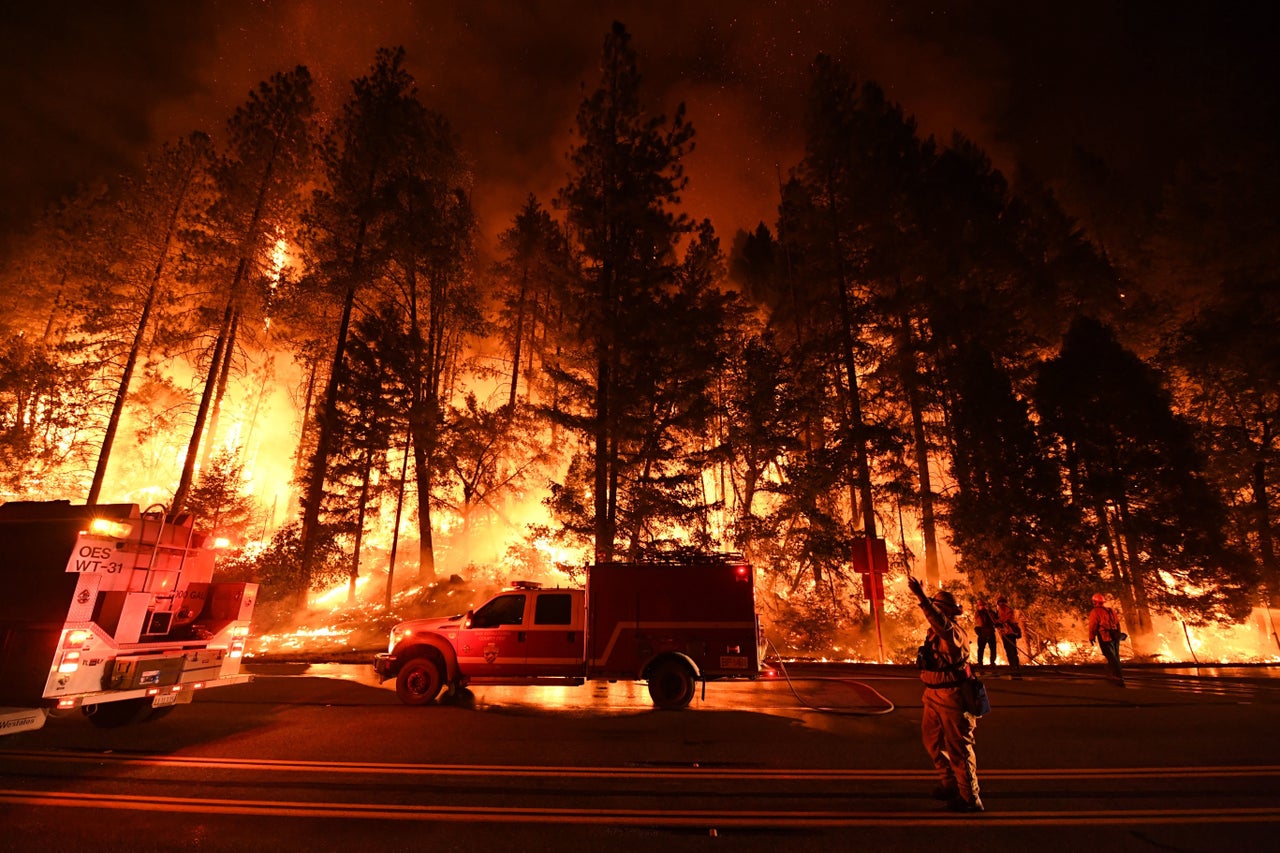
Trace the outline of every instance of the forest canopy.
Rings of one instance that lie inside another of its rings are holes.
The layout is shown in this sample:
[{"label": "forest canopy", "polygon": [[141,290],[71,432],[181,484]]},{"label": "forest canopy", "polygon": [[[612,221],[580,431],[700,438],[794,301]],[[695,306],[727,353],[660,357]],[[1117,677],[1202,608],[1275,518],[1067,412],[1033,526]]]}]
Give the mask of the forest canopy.
[{"label": "forest canopy", "polygon": [[[685,549],[743,552],[756,567],[760,599],[776,644],[798,652],[874,655],[882,617],[895,655],[907,572],[969,599],[1008,595],[1036,628],[1032,653],[1053,657],[1096,591],[1116,601],[1136,642],[1155,654],[1161,618],[1189,626],[1244,623],[1276,603],[1276,437],[1280,424],[1275,181],[1249,181],[1249,163],[1233,163],[1206,183],[1179,177],[1156,210],[1083,224],[1030,172],[1003,175],[970,139],[928,137],[883,88],[823,54],[810,62],[802,157],[781,176],[774,220],[728,235],[683,202],[698,116],[646,100],[641,52],[622,23],[604,36],[598,80],[583,86],[558,194],[525,199],[489,250],[475,209],[467,145],[422,94],[402,48],[382,48],[332,116],[317,111],[309,68],[284,69],[255,87],[216,138],[196,131],[156,149],[136,173],[104,177],[53,207],[6,261],[0,333],[0,499],[151,503],[192,512],[234,544],[234,570],[264,583],[264,597],[293,601],[337,583],[374,600],[462,575],[494,582]],[[871,536],[885,540],[891,564],[887,600],[855,570]],[[1268,227],[1227,227],[1243,208],[1269,218]]]}]

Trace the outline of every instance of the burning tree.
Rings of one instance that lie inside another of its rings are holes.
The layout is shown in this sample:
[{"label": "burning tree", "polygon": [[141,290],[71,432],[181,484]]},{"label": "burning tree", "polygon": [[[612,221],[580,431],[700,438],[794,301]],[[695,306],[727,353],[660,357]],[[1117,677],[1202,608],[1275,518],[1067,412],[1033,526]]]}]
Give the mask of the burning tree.
[{"label": "burning tree", "polygon": [[559,348],[564,342],[566,297],[573,282],[579,275],[563,229],[531,194],[511,226],[498,237],[502,255],[495,268],[498,308],[494,326],[512,353],[507,407],[518,405],[521,374],[523,369],[526,401],[536,402],[545,397],[547,406],[554,410],[557,404],[556,385],[546,381],[557,365]]},{"label": "burning tree", "polygon": [[[196,214],[210,202],[209,171],[212,143],[205,134],[194,134],[147,160],[139,180],[126,179],[112,212],[115,222],[109,230],[115,286],[96,293],[84,316],[106,346],[120,350],[120,376],[86,503],[97,503],[136,368],[149,339],[155,335],[156,314],[171,290],[183,233],[193,226]],[[120,329],[135,328],[132,336],[120,336]]]},{"label": "burning tree", "polygon": [[1276,460],[1280,431],[1280,344],[1274,332],[1280,322],[1280,286],[1268,272],[1242,273],[1223,285],[1221,295],[1178,331],[1170,349],[1184,379],[1184,404],[1194,418],[1213,478],[1233,499],[1228,506],[1234,541],[1251,550],[1262,569],[1270,607],[1280,606],[1280,561],[1274,532],[1277,496],[1280,492],[1280,467]]},{"label": "burning tree", "polygon": [[[1276,577],[1274,278],[1267,190],[1222,220],[1244,236],[1230,259],[1178,254],[1204,207],[1227,208],[1250,187],[1230,182],[1219,199],[1173,194],[1149,256],[1181,270],[1144,268],[1133,251],[1103,254],[1032,175],[1009,182],[968,139],[923,140],[904,109],[824,56],[812,64],[804,155],[781,188],[777,221],[735,239],[729,284],[716,230],[681,209],[685,161],[695,136],[681,106],[669,120],[641,104],[638,56],[620,23],[605,36],[600,84],[579,103],[568,179],[550,211],[530,195],[501,237],[492,279],[480,277],[470,170],[446,119],[423,105],[400,50],[381,50],[328,128],[315,162],[310,75],[301,67],[265,81],[229,121],[225,153],[199,134],[159,151],[136,176],[82,193],[36,230],[22,263],[7,267],[0,326],[0,447],[8,493],[23,497],[110,494],[131,461],[148,497],[176,470],[175,507],[206,509],[220,523],[262,448],[250,440],[257,404],[277,378],[274,345],[290,346],[302,368],[297,446],[302,518],[238,562],[282,598],[362,571],[383,488],[415,483],[421,579],[430,582],[464,532],[525,521],[513,509],[545,470],[561,541],[608,559],[674,539],[714,548],[728,541],[767,568],[779,620],[808,645],[833,644],[866,619],[850,569],[860,533],[885,533],[894,568],[908,566],[920,548],[928,580],[979,593],[1008,592],[1038,612],[1073,609],[1098,585],[1118,591],[1136,628],[1163,611],[1198,620],[1240,618],[1254,600],[1246,549]],[[1138,287],[1144,278],[1196,297],[1149,318],[1161,301]],[[253,399],[255,414],[220,443],[218,412]],[[1162,344],[1177,383],[1169,387],[1138,358]],[[545,561],[545,542],[527,536],[524,565]],[[246,393],[230,379],[252,373],[257,389]],[[311,193],[296,242],[301,194]],[[186,453],[171,438],[191,427]],[[476,571],[501,581],[503,565]]]},{"label": "burning tree", "polygon": [[306,476],[302,526],[303,575],[306,579],[320,536],[321,503],[330,460],[337,450],[337,402],[347,379],[346,351],[358,292],[374,291],[388,304],[394,304],[406,337],[405,373],[398,378],[408,390],[408,410],[418,496],[421,577],[430,581],[435,575],[430,497],[440,465],[437,456],[445,406],[459,377],[457,360],[464,337],[479,330],[478,300],[469,273],[474,224],[466,190],[469,177],[455,149],[447,121],[421,105],[411,77],[403,67],[403,50],[380,50],[372,72],[353,83],[353,94],[324,143],[325,187],[316,193],[308,217],[308,241],[313,267],[311,286],[336,296],[341,306],[335,347],[319,417],[316,445]]},{"label": "burning tree", "polygon": [[1249,594],[1256,579],[1249,561],[1226,542],[1223,506],[1202,475],[1202,464],[1186,424],[1172,412],[1170,398],[1152,369],[1118,344],[1110,330],[1090,318],[1074,322],[1059,356],[1043,366],[1037,388],[1041,414],[1060,442],[1061,463],[1074,504],[1088,520],[1097,542],[1095,577],[1108,578],[1138,632],[1150,632],[1152,612],[1177,612],[1196,622],[1217,618],[1241,619],[1251,606]]},{"label": "burning tree", "polygon": [[258,87],[227,123],[231,150],[217,162],[214,171],[218,194],[204,217],[205,262],[216,264],[214,275],[220,279],[209,308],[215,335],[189,445],[171,509],[181,509],[191,486],[206,429],[211,439],[216,433],[217,417],[230,375],[238,341],[251,306],[264,306],[271,278],[268,274],[279,237],[293,221],[310,154],[313,104],[310,73],[301,65],[290,72],[278,73]]}]

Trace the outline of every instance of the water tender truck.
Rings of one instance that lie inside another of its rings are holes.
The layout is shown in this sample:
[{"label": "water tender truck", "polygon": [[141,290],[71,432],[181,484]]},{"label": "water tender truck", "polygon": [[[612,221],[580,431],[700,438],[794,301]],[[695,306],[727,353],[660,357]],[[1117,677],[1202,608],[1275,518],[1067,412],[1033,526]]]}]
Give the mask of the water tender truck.
[{"label": "water tender truck", "polygon": [[196,692],[252,680],[239,670],[258,588],[257,583],[213,581],[215,550],[187,514],[171,516],[159,505],[144,511],[134,504],[72,506],[69,501],[15,502],[0,505],[0,644],[0,734],[39,729],[52,711],[80,709],[98,726],[115,726],[159,717],[178,705],[189,703]]},{"label": "water tender truck", "polygon": [[455,691],[468,685],[581,685],[590,680],[645,680],[654,705],[665,710],[689,706],[699,681],[757,678],[762,672],[762,635],[755,607],[753,568],[737,554],[717,554],[628,563],[601,563],[587,567],[585,588],[547,588],[538,583],[518,582],[467,614],[405,621],[392,628],[387,652],[375,655],[374,668],[383,680],[395,677],[398,696],[409,705],[433,703],[445,688]]}]

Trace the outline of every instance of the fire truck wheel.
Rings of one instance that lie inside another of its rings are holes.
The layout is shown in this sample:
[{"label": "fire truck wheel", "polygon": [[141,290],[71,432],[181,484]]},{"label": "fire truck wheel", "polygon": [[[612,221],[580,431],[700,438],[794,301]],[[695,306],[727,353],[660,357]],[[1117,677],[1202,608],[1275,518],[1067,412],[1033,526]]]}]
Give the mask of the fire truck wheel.
[{"label": "fire truck wheel", "polygon": [[83,711],[93,725],[99,728],[115,728],[141,721],[151,709],[151,699],[139,698],[84,706]]},{"label": "fire truck wheel", "polygon": [[648,675],[648,689],[652,700],[659,709],[668,710],[679,710],[687,707],[694,697],[696,685],[693,674],[687,665],[678,660],[670,659],[657,663]]},{"label": "fire truck wheel", "polygon": [[407,661],[401,668],[397,676],[396,685],[397,694],[403,703],[411,705],[424,705],[433,702],[440,693],[444,683],[444,675],[438,662],[428,657],[418,657]]}]

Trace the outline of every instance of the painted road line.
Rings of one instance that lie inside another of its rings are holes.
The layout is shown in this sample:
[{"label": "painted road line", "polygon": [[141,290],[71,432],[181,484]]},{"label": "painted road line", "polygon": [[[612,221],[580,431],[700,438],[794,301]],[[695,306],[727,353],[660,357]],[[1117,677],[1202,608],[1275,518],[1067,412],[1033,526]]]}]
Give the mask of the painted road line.
[{"label": "painted road line", "polygon": [[[47,763],[86,763],[99,765],[285,772],[316,774],[341,773],[379,775],[515,777],[520,778],[585,778],[774,781],[917,781],[935,779],[936,770],[874,769],[729,768],[713,766],[610,766],[606,767],[381,763],[172,756],[133,756],[85,751],[75,752],[0,751],[0,758]],[[1280,776],[1280,765],[1236,765],[1230,766],[1104,767],[999,769],[984,767],[981,775],[984,780],[1084,780],[1125,779],[1246,778]]]},{"label": "painted road line", "polygon": [[97,808],[110,810],[250,816],[448,822],[567,824],[598,824],[655,827],[693,827],[824,828],[864,826],[903,827],[968,825],[973,827],[1022,826],[1217,824],[1280,823],[1280,808],[1150,809],[1090,810],[1051,812],[984,813],[980,816],[914,812],[895,813],[814,811],[785,813],[709,810],[579,809],[445,806],[281,801],[256,801],[77,793],[34,794],[26,791],[0,789],[0,803],[40,807]]}]

